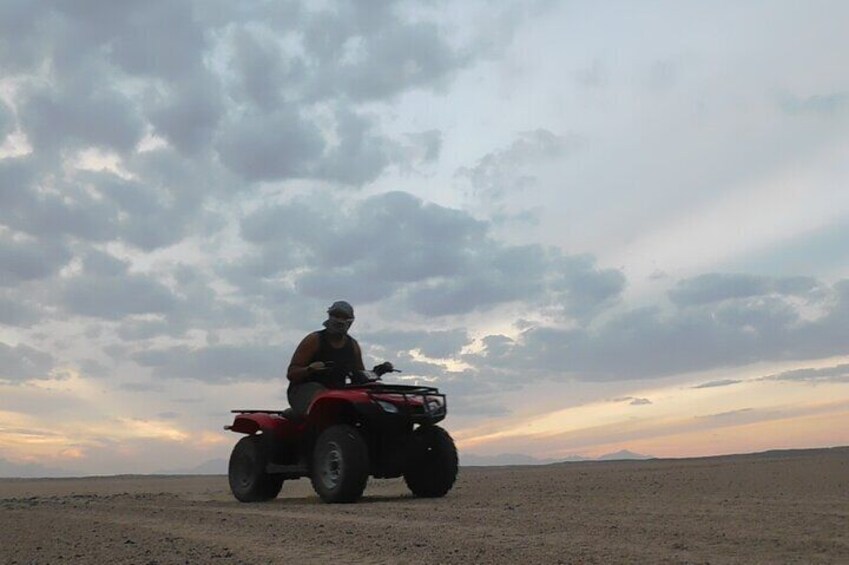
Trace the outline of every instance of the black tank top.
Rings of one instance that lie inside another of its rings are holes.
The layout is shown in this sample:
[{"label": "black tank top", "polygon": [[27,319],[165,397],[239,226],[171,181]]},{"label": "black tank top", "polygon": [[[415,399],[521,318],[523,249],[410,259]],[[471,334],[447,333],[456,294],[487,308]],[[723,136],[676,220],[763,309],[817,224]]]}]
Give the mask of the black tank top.
[{"label": "black tank top", "polygon": [[332,368],[317,372],[310,376],[310,381],[317,382],[329,388],[342,388],[345,384],[345,377],[356,367],[356,355],[354,347],[355,341],[353,337],[347,335],[343,347],[336,348],[331,345],[326,329],[318,332],[319,340],[319,349],[310,362],[320,361],[333,364]]}]

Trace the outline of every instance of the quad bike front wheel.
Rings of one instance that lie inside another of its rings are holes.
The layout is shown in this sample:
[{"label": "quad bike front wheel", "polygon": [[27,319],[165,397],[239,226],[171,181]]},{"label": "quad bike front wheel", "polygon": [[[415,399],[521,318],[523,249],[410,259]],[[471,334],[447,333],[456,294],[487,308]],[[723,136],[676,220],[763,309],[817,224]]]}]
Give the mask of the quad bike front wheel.
[{"label": "quad bike front wheel", "polygon": [[283,480],[282,475],[270,474],[265,471],[268,460],[262,441],[262,436],[252,435],[241,438],[232,451],[228,468],[228,477],[231,490],[236,499],[242,502],[261,502],[276,498],[282,488]]},{"label": "quad bike front wheel", "polygon": [[408,487],[415,496],[431,498],[442,497],[453,487],[458,471],[458,457],[455,445],[452,438],[443,428],[433,425],[419,427],[413,434],[411,449],[411,455],[407,463],[404,478]]},{"label": "quad bike front wheel", "polygon": [[325,502],[334,503],[354,502],[360,498],[365,488],[369,473],[369,462],[367,446],[361,434],[355,427],[348,425],[335,425],[326,429],[317,439],[313,455],[311,479],[315,491]]}]

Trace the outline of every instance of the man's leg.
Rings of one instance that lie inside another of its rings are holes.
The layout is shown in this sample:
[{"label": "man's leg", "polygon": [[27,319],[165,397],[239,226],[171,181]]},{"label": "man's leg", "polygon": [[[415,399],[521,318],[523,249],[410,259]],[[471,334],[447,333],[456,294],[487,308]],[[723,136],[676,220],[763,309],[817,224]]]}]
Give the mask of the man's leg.
[{"label": "man's leg", "polygon": [[305,415],[314,397],[327,388],[322,385],[314,382],[307,382],[290,388],[287,394],[290,405],[297,414],[302,416]]}]

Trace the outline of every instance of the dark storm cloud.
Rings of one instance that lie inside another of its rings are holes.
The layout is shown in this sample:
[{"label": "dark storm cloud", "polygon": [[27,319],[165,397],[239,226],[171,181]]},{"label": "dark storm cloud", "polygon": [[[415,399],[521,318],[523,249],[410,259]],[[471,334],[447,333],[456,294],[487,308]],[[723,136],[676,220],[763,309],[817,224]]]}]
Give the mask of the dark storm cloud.
[{"label": "dark storm cloud", "polygon": [[118,320],[132,314],[163,314],[171,312],[176,308],[177,300],[169,289],[154,277],[134,274],[117,277],[85,276],[75,277],[64,283],[61,301],[66,309],[73,314],[113,320]]},{"label": "dark storm cloud", "polygon": [[206,0],[193,5],[193,12],[198,20],[207,28],[222,28],[234,22],[248,22],[268,25],[274,29],[283,32],[289,31],[298,25],[306,8],[305,4],[296,0],[281,0],[274,2],[233,2],[229,0]]},{"label": "dark storm cloud", "polygon": [[316,168],[316,175],[325,179],[353,184],[361,184],[375,179],[388,165],[393,154],[401,154],[401,146],[396,142],[385,139],[373,132],[375,120],[345,110],[336,112],[336,127],[339,143],[323,157]]},{"label": "dark storm cloud", "polygon": [[38,28],[44,26],[44,21],[39,26],[39,14],[42,13],[44,2],[37,0],[4,0],[0,5],[0,69],[6,73],[13,73],[31,67],[44,55],[44,45],[42,44]]},{"label": "dark storm cloud", "polygon": [[[4,68],[32,74],[48,69],[48,80],[24,80],[15,95],[22,127],[46,175],[60,171],[68,150],[100,147],[130,157],[147,130],[167,140],[177,150],[213,165],[216,148],[221,162],[248,181],[309,177],[356,185],[375,179],[389,164],[409,161],[408,144],[387,138],[380,131],[378,117],[363,114],[357,104],[394,96],[407,89],[437,87],[475,59],[475,52],[451,41],[440,26],[427,20],[408,20],[403,6],[393,3],[334,2],[321,9],[303,9],[300,4],[241,3],[239,8],[157,0],[148,2],[6,2],[3,6],[3,38],[11,42]],[[315,124],[316,105],[331,109],[333,134],[328,137]],[[432,137],[413,142],[424,144],[423,159],[432,159],[439,147]]]},{"label": "dark storm cloud", "polygon": [[713,388],[729,386],[741,383],[741,380],[733,379],[722,379],[718,380],[710,381],[691,387],[695,389]]},{"label": "dark storm cloud", "polygon": [[476,276],[464,278],[456,277],[436,282],[432,285],[423,285],[410,293],[408,300],[412,310],[427,316],[441,316],[455,314],[463,314],[488,308],[501,303],[517,300],[530,293],[541,289],[531,284],[518,286],[513,284],[509,272],[492,270]]},{"label": "dark storm cloud", "polygon": [[91,250],[83,257],[83,266],[86,273],[96,276],[113,277],[124,275],[128,271],[129,263],[104,252],[97,250]]},{"label": "dark storm cloud", "polygon": [[[67,235],[93,242],[121,239],[142,249],[149,250],[176,242],[189,226],[194,210],[194,203],[186,205],[185,198],[190,188],[180,185],[177,193],[173,193],[153,183],[137,180],[127,181],[111,173],[82,171],[57,185],[57,191],[42,191],[35,172],[37,164],[33,158],[26,158],[0,160],[0,182],[4,182],[4,190],[0,196],[0,223],[19,231],[50,241],[49,245],[59,246]],[[152,217],[157,218],[158,222],[151,222]]]},{"label": "dark storm cloud", "polygon": [[284,89],[293,83],[301,83],[306,79],[305,64],[302,60],[286,57],[276,37],[270,33],[266,34],[253,33],[243,28],[239,28],[234,32],[232,41],[233,51],[232,65],[237,79],[240,95],[251,101],[254,105],[264,111],[271,111],[283,102]]},{"label": "dark storm cloud", "polygon": [[156,276],[127,272],[128,263],[101,251],[90,250],[83,257],[83,269],[81,273],[61,281],[59,302],[70,313],[109,320],[119,320],[127,316],[138,314],[165,314],[175,311],[178,305],[178,298]]},{"label": "dark storm cloud", "polygon": [[54,274],[70,260],[71,254],[65,246],[33,239],[15,240],[8,233],[0,232],[0,286],[15,286],[23,282],[46,278]]},{"label": "dark storm cloud", "polygon": [[429,88],[440,85],[456,71],[474,60],[472,52],[452,45],[442,28],[431,22],[425,21],[410,22],[403,19],[397,2],[367,3],[343,1],[330,4],[329,9],[301,13],[300,26],[303,30],[303,59],[307,69],[307,81],[302,88],[309,98],[332,98],[342,96],[355,100],[372,100],[390,97],[410,88]]},{"label": "dark storm cloud", "polygon": [[78,365],[80,373],[85,376],[91,376],[101,378],[106,378],[112,375],[110,368],[99,361],[94,359],[87,358],[79,360]]},{"label": "dark storm cloud", "polygon": [[321,271],[315,271],[303,275],[298,278],[295,287],[296,291],[302,295],[318,299],[329,299],[334,296],[345,296],[350,300],[359,303],[367,303],[374,302],[391,295],[397,286],[391,282],[348,268],[329,268]]},{"label": "dark storm cloud", "polygon": [[[129,342],[141,341],[161,336],[182,337],[192,328],[202,328],[208,331],[220,328],[248,327],[256,321],[251,306],[221,297],[212,287],[212,280],[200,270],[180,264],[165,266],[156,274],[141,274],[128,272],[129,263],[103,252],[91,250],[83,254],[83,271],[60,284],[59,302],[67,312],[108,321],[121,321],[114,331],[121,340]],[[164,279],[170,280],[170,287],[163,284]]]},{"label": "dark storm cloud", "polygon": [[15,291],[11,291],[8,289],[0,289],[0,325],[5,325],[15,327],[30,327],[41,319],[44,313],[39,305],[27,298],[25,291],[21,290]]},{"label": "dark storm cloud", "polygon": [[[268,278],[298,269],[294,279],[295,290],[300,294],[329,300],[344,294],[359,302],[370,302],[396,295],[416,312],[428,316],[462,314],[520,300],[542,305],[563,317],[586,315],[613,302],[624,287],[624,277],[618,271],[598,269],[591,257],[569,257],[537,245],[511,246],[497,242],[488,234],[488,225],[461,211],[426,203],[406,193],[394,192],[371,197],[348,209],[339,208],[333,200],[313,197],[257,210],[241,222],[242,238],[256,245],[258,256],[246,258],[241,264]],[[312,266],[306,273],[297,268],[304,265]],[[238,264],[230,266],[231,271],[239,269]]]},{"label": "dark storm cloud", "polygon": [[183,265],[177,265],[172,273],[180,299],[175,310],[168,318],[169,323],[178,326],[201,327],[209,330],[223,328],[240,328],[249,327],[254,324],[256,317],[250,305],[221,296],[213,288],[213,280],[205,273],[197,269]]},{"label": "dark storm cloud", "polygon": [[30,188],[37,174],[36,165],[32,159],[17,158],[0,159],[0,184],[3,188],[0,192],[0,221],[6,223],[11,215],[10,210],[23,205],[31,200]]},{"label": "dark storm cloud", "polygon": [[[390,3],[378,5],[353,2],[336,2],[327,9],[311,12],[292,10],[283,28],[296,26],[303,31],[299,49],[284,48],[281,37],[258,21],[248,26],[236,27],[229,39],[235,75],[232,96],[247,103],[242,111],[232,113],[217,136],[215,145],[223,163],[249,181],[305,177],[357,185],[373,180],[392,162],[403,164],[409,157],[403,141],[389,139],[378,131],[378,118],[355,111],[358,102],[390,98],[405,90],[438,87],[475,58],[450,45],[439,27],[429,22],[410,23],[403,20]],[[331,108],[334,135],[332,144],[317,127],[315,118],[303,113],[316,103]],[[437,148],[429,138],[425,158],[432,157]]]},{"label": "dark storm cloud", "polygon": [[577,317],[583,319],[591,316],[614,302],[624,288],[625,278],[619,271],[595,268],[594,259],[585,256],[569,257],[536,245],[516,247],[502,246],[489,247],[486,241],[481,246],[472,248],[459,276],[426,281],[409,291],[409,300],[412,308],[420,313],[432,316],[467,313],[488,308],[497,304],[519,300],[544,307],[561,318]]},{"label": "dark storm cloud", "polygon": [[399,169],[403,174],[420,173],[427,165],[438,162],[442,147],[442,132],[438,130],[428,130],[422,132],[406,134],[405,138],[393,147],[389,147],[389,152],[394,155],[393,161],[398,165]]},{"label": "dark storm cloud", "polygon": [[849,238],[849,217],[844,216],[798,236],[790,240],[780,240],[765,248],[739,256],[732,264],[733,270],[748,270],[756,272],[800,273],[808,272],[838,272],[844,265],[849,264],[849,246],[845,245]]},{"label": "dark storm cloud", "polygon": [[756,411],[752,408],[744,408],[736,410],[700,416],[694,416],[699,419],[722,420],[747,421],[759,420],[764,418],[764,411]]},{"label": "dark storm cloud", "polygon": [[[33,324],[53,305],[70,314],[121,322],[114,330],[123,341],[182,336],[191,328],[245,327],[256,319],[253,310],[238,301],[224,300],[209,289],[212,281],[163,283],[173,272],[130,273],[120,260],[92,253],[81,257],[85,273],[50,282],[78,251],[117,241],[147,253],[178,243],[190,233],[205,235],[221,230],[223,222],[207,203],[226,205],[235,194],[249,194],[255,181],[306,178],[358,186],[373,180],[393,164],[406,169],[437,159],[441,143],[440,132],[402,133],[392,140],[382,133],[379,116],[365,112],[360,102],[395,96],[410,88],[436,88],[473,60],[473,52],[452,41],[436,23],[408,20],[395,3],[337,2],[316,11],[295,3],[214,4],[164,1],[76,2],[11,0],[0,5],[0,70],[19,81],[12,95],[22,133],[33,149],[31,155],[0,160],[0,287],[42,282],[49,292],[24,298],[8,289],[0,297],[0,323],[19,327]],[[353,286],[352,299],[370,301],[393,294],[402,280],[417,280],[423,276],[406,270],[429,270],[440,261],[456,263],[460,258],[432,252],[433,260],[412,258],[386,278],[393,249],[378,257],[339,265],[336,241],[355,233],[335,232],[320,250],[309,243],[291,246],[264,245],[261,253],[229,272],[246,291],[252,285],[274,306],[288,300],[282,289],[258,280],[301,265],[305,258],[326,257],[322,272],[303,273],[295,287],[321,301]],[[94,148],[109,159],[114,151],[127,175],[73,169],[80,152]],[[0,102],[0,138],[17,126],[11,108]],[[139,148],[148,133],[167,141],[168,146]],[[290,323],[296,307],[275,308],[272,316]],[[446,265],[433,272],[453,272],[457,268]],[[383,234],[367,233],[365,239],[379,240]],[[431,253],[419,242],[423,254]]]},{"label": "dark storm cloud", "polygon": [[259,345],[217,345],[206,347],[194,348],[182,346],[163,349],[155,349],[137,353],[132,356],[135,362],[144,367],[151,368],[155,377],[166,379],[189,379],[218,384],[235,382],[264,381],[283,379],[285,370],[285,352],[292,349],[281,346]]},{"label": "dark storm cloud", "polygon": [[669,292],[670,299],[675,303],[680,305],[712,303],[727,299],[741,298],[762,295],[767,292],[768,278],[749,275],[705,274],[695,278],[679,281],[674,289]]},{"label": "dark storm cloud", "polygon": [[319,130],[313,122],[301,117],[295,108],[283,108],[271,114],[252,114],[235,117],[222,128],[217,146],[222,162],[235,172],[252,181],[308,176],[323,152],[325,143]]},{"label": "dark storm cloud", "polygon": [[49,374],[54,365],[54,358],[49,354],[22,344],[13,346],[0,342],[0,381],[13,382],[11,383],[22,382],[29,380],[50,379]]},{"label": "dark storm cloud", "polygon": [[43,240],[50,240],[52,245],[60,245],[65,236],[73,236],[92,241],[105,241],[117,235],[114,219],[117,211],[109,202],[97,200],[81,187],[70,184],[62,184],[63,193],[41,192],[34,184],[19,191],[13,204],[0,210],[0,223]]},{"label": "dark storm cloud", "polygon": [[458,272],[465,260],[466,248],[484,236],[485,226],[464,213],[424,202],[407,193],[393,192],[369,198],[347,211],[338,207],[338,203],[330,199],[297,200],[289,204],[264,208],[245,218],[241,223],[243,239],[258,245],[263,255],[274,257],[297,254],[300,260],[321,272],[327,269],[351,269],[362,282],[370,284],[381,281],[393,283],[415,281],[432,276],[444,276]]},{"label": "dark storm cloud", "polygon": [[187,322],[180,320],[176,320],[173,316],[157,319],[132,319],[123,321],[117,331],[118,337],[124,341],[130,342],[146,340],[162,336],[168,336],[176,338],[183,337],[189,328]]},{"label": "dark storm cloud", "polygon": [[816,369],[812,368],[792,370],[764,377],[762,380],[803,382],[816,383],[834,382],[839,383],[845,383],[849,382],[849,364],[842,364],[836,366]]},{"label": "dark storm cloud", "polygon": [[[191,3],[156,1],[146,2],[44,2],[32,9],[35,19],[31,41],[40,45],[42,56],[49,62],[50,80],[26,82],[17,96],[23,130],[42,160],[46,151],[56,151],[66,148],[97,146],[126,154],[137,146],[149,123],[179,148],[195,148],[205,144],[223,109],[217,98],[218,90],[206,70],[204,58],[207,47],[204,30],[193,20]],[[34,73],[43,62],[35,60],[30,70]],[[136,83],[128,88],[130,80]]]},{"label": "dark storm cloud", "polygon": [[814,293],[819,290],[821,285],[814,279],[807,277],[798,277],[774,278],[744,274],[709,273],[692,278],[679,281],[669,293],[670,299],[679,306],[700,305],[736,299],[764,296],[772,294],[806,296]]},{"label": "dark storm cloud", "polygon": [[21,125],[36,152],[53,151],[69,146],[97,146],[121,152],[127,152],[134,148],[144,133],[144,124],[133,102],[114,89],[84,80],[57,88],[38,87],[24,94],[20,110]]},{"label": "dark storm cloud", "polygon": [[203,149],[214,135],[225,110],[225,106],[221,89],[216,78],[208,73],[201,73],[198,77],[171,87],[166,94],[157,96],[149,105],[148,115],[151,123],[161,135],[182,152],[191,154]]},{"label": "dark storm cloud", "polygon": [[14,119],[11,110],[2,102],[0,102],[0,146],[2,144],[8,134],[12,132],[14,128]]},{"label": "dark storm cloud", "polygon": [[310,178],[332,181],[344,184],[359,185],[375,180],[390,164],[395,163],[406,169],[416,162],[425,162],[439,149],[432,133],[420,134],[408,134],[406,139],[398,140],[386,138],[375,131],[377,118],[356,113],[344,108],[338,108],[331,114],[336,139],[333,144],[328,143],[314,119],[300,114],[295,107],[284,105],[272,112],[250,113],[233,117],[222,129],[216,143],[216,148],[223,163],[232,171],[251,181],[265,181],[292,178]]},{"label": "dark storm cloud", "polygon": [[[479,367],[494,366],[501,368],[532,367],[535,375],[572,375],[580,379],[600,381],[651,378],[667,375],[783,359],[809,359],[845,354],[849,349],[849,280],[840,281],[831,287],[823,284],[786,285],[786,279],[764,279],[758,281],[757,289],[735,286],[731,292],[710,292],[667,312],[652,307],[635,309],[614,315],[593,326],[566,329],[538,326],[525,330],[516,342],[493,336],[481,354],[467,357],[469,362]],[[794,301],[801,289],[817,287],[815,305],[824,311],[817,319],[804,319]]]},{"label": "dark storm cloud", "polygon": [[194,15],[194,8],[191,2],[175,2],[168,0],[149,0],[141,1],[132,0],[122,3],[114,2],[105,10],[102,2],[95,2],[81,17],[107,21],[97,24],[112,30],[109,53],[109,59],[129,74],[161,77],[181,82],[186,76],[191,77],[203,66],[203,55],[206,45],[205,31]]},{"label": "dark storm cloud", "polygon": [[[133,392],[163,392],[164,388],[163,384],[159,382],[155,383],[147,382],[130,382],[128,383],[122,383],[118,385],[118,389]],[[195,402],[200,402],[200,399],[194,399]]]},{"label": "dark storm cloud", "polygon": [[554,266],[551,287],[553,300],[558,302],[564,314],[572,315],[587,320],[614,303],[625,288],[627,282],[623,272],[613,269],[601,269],[596,266],[594,257],[587,255],[559,257]]},{"label": "dark storm cloud", "polygon": [[356,99],[379,99],[391,96],[410,88],[438,85],[456,70],[468,63],[471,58],[452,49],[445,40],[438,27],[430,23],[407,24],[400,22],[373,35],[362,37],[358,47],[360,51],[355,62],[347,62],[342,59],[335,59],[336,65],[328,68],[326,73],[318,77],[315,84],[316,92],[337,95],[343,93]]},{"label": "dark storm cloud", "polygon": [[[112,218],[115,226],[116,238],[145,251],[150,251],[177,243],[194,227],[193,222],[198,211],[193,205],[187,206],[180,202],[180,195],[173,199],[171,194],[161,193],[147,185],[132,183],[115,182],[99,184],[100,191],[114,202],[117,210]],[[124,191],[121,195],[112,188]],[[155,223],[150,218],[156,218]]]}]

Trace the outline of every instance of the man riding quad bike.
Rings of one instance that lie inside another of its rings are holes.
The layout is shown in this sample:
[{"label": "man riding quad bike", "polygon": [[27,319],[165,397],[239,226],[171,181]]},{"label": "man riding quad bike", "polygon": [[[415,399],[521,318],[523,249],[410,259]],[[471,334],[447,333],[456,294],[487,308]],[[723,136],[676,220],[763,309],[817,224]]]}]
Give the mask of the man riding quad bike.
[{"label": "man riding quad bike", "polygon": [[299,414],[291,408],[284,410],[232,410],[236,414],[233,424],[224,428],[246,435],[234,447],[229,463],[229,483],[234,496],[241,502],[254,502],[274,499],[279,493],[285,480],[309,476],[316,493],[326,502],[353,502],[361,497],[369,476],[380,478],[404,477],[406,484],[416,497],[442,497],[453,487],[458,470],[457,452],[451,436],[436,424],[447,416],[446,396],[433,387],[382,383],[379,374],[395,370],[390,364],[376,366],[374,371],[354,370],[347,375],[351,384],[323,390],[313,397],[304,415]]}]

